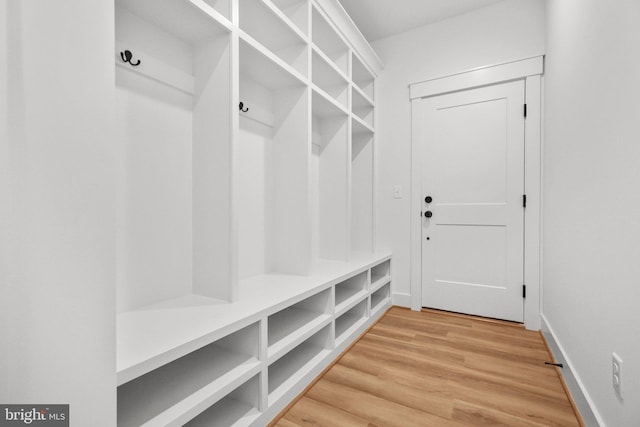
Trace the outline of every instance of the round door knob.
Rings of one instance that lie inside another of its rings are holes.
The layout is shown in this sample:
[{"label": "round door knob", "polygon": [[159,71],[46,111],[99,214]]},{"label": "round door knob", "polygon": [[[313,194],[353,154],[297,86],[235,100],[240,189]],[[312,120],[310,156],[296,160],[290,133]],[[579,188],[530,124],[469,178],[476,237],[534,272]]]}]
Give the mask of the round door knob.
[{"label": "round door knob", "polygon": [[429,202],[430,204],[433,200],[431,196],[426,196],[425,199],[425,203],[429,204]]},{"label": "round door knob", "polygon": [[431,211],[426,211],[424,214],[425,217],[427,218],[431,218],[433,214],[432,213]]}]

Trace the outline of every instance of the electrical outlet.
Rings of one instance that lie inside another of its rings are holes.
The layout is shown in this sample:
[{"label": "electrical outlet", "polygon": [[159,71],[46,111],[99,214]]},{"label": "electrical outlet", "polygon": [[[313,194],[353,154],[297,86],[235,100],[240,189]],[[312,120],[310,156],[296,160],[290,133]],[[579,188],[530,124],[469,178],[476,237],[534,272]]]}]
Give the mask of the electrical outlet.
[{"label": "electrical outlet", "polygon": [[622,370],[623,360],[614,352],[612,355],[612,378],[614,390],[619,398],[623,400],[623,393]]}]

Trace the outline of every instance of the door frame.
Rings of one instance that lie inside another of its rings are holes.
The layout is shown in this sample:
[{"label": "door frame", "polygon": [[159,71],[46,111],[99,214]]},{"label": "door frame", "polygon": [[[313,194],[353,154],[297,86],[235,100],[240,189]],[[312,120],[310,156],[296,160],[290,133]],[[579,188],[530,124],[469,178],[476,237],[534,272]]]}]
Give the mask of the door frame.
[{"label": "door frame", "polygon": [[412,126],[411,219],[411,310],[418,310],[422,309],[422,270],[421,247],[422,201],[421,186],[420,135],[421,118],[417,116],[419,110],[414,104],[424,98],[517,80],[525,80],[525,102],[527,106],[527,115],[525,123],[525,192],[527,199],[524,220],[524,282],[526,286],[526,297],[524,301],[524,324],[527,329],[539,330],[541,326],[540,312],[541,290],[541,243],[542,173],[541,166],[542,144],[542,78],[544,67],[544,55],[478,68],[463,72],[415,83],[409,85],[409,96],[412,106]]}]

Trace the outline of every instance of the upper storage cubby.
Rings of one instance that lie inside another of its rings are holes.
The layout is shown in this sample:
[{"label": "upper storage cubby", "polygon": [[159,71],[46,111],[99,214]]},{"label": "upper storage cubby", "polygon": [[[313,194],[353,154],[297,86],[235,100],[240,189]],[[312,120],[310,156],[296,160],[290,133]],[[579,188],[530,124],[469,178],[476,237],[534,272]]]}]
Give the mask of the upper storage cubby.
[{"label": "upper storage cubby", "polygon": [[372,101],[367,97],[354,85],[352,88],[352,111],[354,115],[358,118],[368,127],[373,128],[374,124],[374,105]]},{"label": "upper storage cubby", "polygon": [[117,305],[119,313],[163,301],[194,295],[229,301],[234,299],[230,270],[230,209],[231,167],[227,160],[231,154],[231,71],[230,24],[223,14],[228,12],[228,4],[223,1],[139,0],[116,0],[116,95],[119,169],[117,187]]},{"label": "upper storage cubby", "polygon": [[361,91],[371,104],[374,99],[374,76],[354,52],[352,55],[352,80],[354,83]]},{"label": "upper storage cubby", "polygon": [[263,45],[271,52],[302,75],[308,75],[308,45],[303,34],[293,22],[269,1],[257,0],[246,1],[246,0],[239,1],[240,28],[257,42]]},{"label": "upper storage cubby", "polygon": [[347,80],[337,67],[325,56],[315,49],[312,56],[312,81],[315,86],[327,94],[340,104],[343,108],[347,108],[348,98],[348,91],[349,85]]},{"label": "upper storage cubby", "polygon": [[295,24],[302,33],[308,36],[309,30],[308,8],[310,7],[310,2],[307,0],[270,0],[282,12],[287,16],[289,20]]},{"label": "upper storage cubby", "polygon": [[240,99],[246,111],[240,112],[239,133],[236,148],[235,182],[239,239],[239,279],[273,272],[307,275],[310,263],[310,241],[308,195],[310,145],[309,140],[309,89],[299,75],[289,67],[277,61],[260,47],[248,41],[240,40]]},{"label": "upper storage cubby", "polygon": [[324,16],[316,7],[313,7],[312,16],[312,42],[319,49],[321,54],[327,57],[345,76],[349,76],[349,49],[346,43]]}]

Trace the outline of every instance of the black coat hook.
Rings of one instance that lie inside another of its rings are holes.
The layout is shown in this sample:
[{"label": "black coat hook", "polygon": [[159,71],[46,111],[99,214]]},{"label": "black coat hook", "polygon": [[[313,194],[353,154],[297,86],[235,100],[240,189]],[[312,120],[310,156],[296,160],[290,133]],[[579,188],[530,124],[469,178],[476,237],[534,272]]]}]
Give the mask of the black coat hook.
[{"label": "black coat hook", "polygon": [[249,109],[248,107],[244,108],[244,104],[245,103],[241,102],[239,104],[239,110],[246,113],[247,111],[248,113]]},{"label": "black coat hook", "polygon": [[123,51],[125,52],[120,52],[120,55],[123,62],[128,63],[133,66],[137,66],[142,62],[138,59],[136,63],[132,62],[132,52],[128,50]]}]

